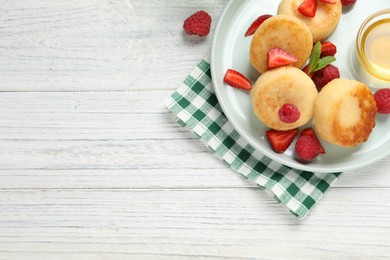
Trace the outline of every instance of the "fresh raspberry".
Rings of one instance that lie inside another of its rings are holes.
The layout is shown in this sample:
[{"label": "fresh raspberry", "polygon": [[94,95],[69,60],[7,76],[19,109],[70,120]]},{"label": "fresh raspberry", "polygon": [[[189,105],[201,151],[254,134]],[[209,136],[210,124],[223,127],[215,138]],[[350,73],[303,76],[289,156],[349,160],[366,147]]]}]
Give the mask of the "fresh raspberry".
[{"label": "fresh raspberry", "polygon": [[315,136],[307,135],[301,135],[298,139],[295,146],[295,149],[300,159],[307,161],[311,160],[318,156],[321,152],[321,145],[317,138]]},{"label": "fresh raspberry", "polygon": [[355,0],[341,0],[342,5],[344,6],[348,6],[353,4],[357,1]]},{"label": "fresh raspberry", "polygon": [[187,34],[192,35],[194,34],[200,36],[205,36],[209,34],[211,25],[212,19],[208,13],[202,10],[201,10],[192,15],[185,20],[183,26],[184,29]]},{"label": "fresh raspberry", "polygon": [[384,88],[379,90],[374,94],[374,98],[375,100],[377,105],[378,113],[386,114],[390,114],[390,88]]},{"label": "fresh raspberry", "polygon": [[280,120],[285,123],[293,123],[297,121],[300,117],[300,113],[298,109],[295,105],[291,104],[284,104],[279,110],[278,112]]},{"label": "fresh raspberry", "polygon": [[312,78],[319,91],[320,90],[325,86],[325,85],[331,81],[336,78],[340,78],[340,74],[338,69],[336,66],[329,64],[324,68],[318,71],[317,70]]}]

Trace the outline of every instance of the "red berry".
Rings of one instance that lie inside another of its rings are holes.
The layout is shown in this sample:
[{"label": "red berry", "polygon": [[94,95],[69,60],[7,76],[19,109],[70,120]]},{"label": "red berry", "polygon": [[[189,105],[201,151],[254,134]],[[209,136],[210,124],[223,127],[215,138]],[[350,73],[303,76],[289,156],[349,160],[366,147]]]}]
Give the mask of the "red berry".
[{"label": "red berry", "polygon": [[312,78],[318,90],[321,90],[325,85],[331,81],[336,78],[340,78],[340,74],[338,69],[336,66],[329,64],[324,68],[315,72],[313,78]]},{"label": "red berry", "polygon": [[298,7],[298,11],[303,15],[309,17],[314,17],[316,12],[317,6],[317,0],[304,0],[300,6]]},{"label": "red berry", "polygon": [[268,67],[269,69],[273,68],[292,64],[298,61],[298,60],[295,56],[284,50],[280,48],[275,47],[270,49],[269,50],[267,54],[268,63]]},{"label": "red berry", "polygon": [[285,131],[281,131],[272,129],[266,131],[266,136],[271,145],[273,149],[276,153],[283,153],[290,145],[299,131],[299,130],[300,129],[297,128],[289,130]]},{"label": "red berry", "polygon": [[271,17],[272,17],[272,15],[266,14],[258,17],[250,26],[247,30],[245,34],[245,37],[253,35],[259,26],[266,20]]},{"label": "red berry", "polygon": [[328,81],[329,82],[334,79],[336,78],[340,78],[340,76],[339,69],[335,66],[330,64],[324,68],[323,74],[324,76]]},{"label": "red berry", "polygon": [[[301,136],[308,135],[316,138],[321,145],[320,141],[319,141],[317,136],[314,130],[312,130],[314,129],[310,127],[308,128],[307,128],[301,131]],[[325,149],[321,146],[320,153],[323,154],[327,153],[326,152]]]},{"label": "red berry", "polygon": [[252,88],[252,84],[251,81],[242,74],[240,72],[230,69],[228,69],[225,74],[224,78],[224,82],[229,85],[240,89],[249,90]]},{"label": "red berry", "polygon": [[357,1],[355,0],[341,0],[342,5],[344,6],[348,6],[353,4]]},{"label": "red berry", "polygon": [[280,120],[285,123],[293,123],[297,121],[300,117],[300,113],[298,109],[295,105],[291,104],[284,104],[279,110],[278,112]]},{"label": "red berry", "polygon": [[313,72],[310,74],[308,74],[309,69],[309,65],[311,64],[307,64],[302,70],[304,72],[311,78],[313,78],[314,74],[314,72]]},{"label": "red berry", "polygon": [[185,20],[183,26],[184,29],[187,34],[191,35],[196,34],[194,35],[205,36],[209,34],[209,33],[212,20],[209,14],[205,11],[201,10],[192,15]]},{"label": "red berry", "polygon": [[323,41],[325,42],[321,42],[322,48],[322,49],[320,57],[331,56],[335,56],[335,55],[337,51],[337,47],[332,43],[328,41]]},{"label": "red berry", "polygon": [[374,94],[374,98],[375,100],[377,105],[378,113],[386,114],[390,114],[390,88],[384,88],[379,90]]},{"label": "red berry", "polygon": [[316,137],[309,135],[301,135],[298,139],[295,146],[295,149],[300,159],[307,161],[311,160],[318,156],[321,152],[321,145]]}]

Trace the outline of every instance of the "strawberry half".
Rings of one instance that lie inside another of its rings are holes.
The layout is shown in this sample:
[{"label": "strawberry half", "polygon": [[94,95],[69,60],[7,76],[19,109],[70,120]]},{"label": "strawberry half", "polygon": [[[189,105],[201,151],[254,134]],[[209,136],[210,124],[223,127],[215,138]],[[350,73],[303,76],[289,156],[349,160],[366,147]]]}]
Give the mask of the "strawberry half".
[{"label": "strawberry half", "polygon": [[357,0],[341,0],[342,5],[345,6],[353,5],[356,1]]},{"label": "strawberry half", "polygon": [[334,0],[319,0],[322,2],[330,4],[334,4],[337,2]]},{"label": "strawberry half", "polygon": [[298,134],[299,130],[300,129],[297,128],[289,130],[285,131],[281,131],[272,129],[266,131],[266,136],[273,149],[276,153],[282,153],[287,150],[289,146],[290,146],[297,134]]},{"label": "strawberry half", "polygon": [[247,30],[245,34],[245,37],[253,35],[259,26],[266,20],[271,17],[272,17],[272,15],[266,14],[258,17],[250,26]]},{"label": "strawberry half", "polygon": [[251,81],[242,74],[240,72],[230,69],[228,69],[225,74],[224,78],[224,82],[229,85],[233,87],[246,90],[250,90],[252,88],[252,84]]},{"label": "strawberry half", "polygon": [[284,50],[276,47],[277,48],[272,48],[268,51],[267,55],[268,63],[268,68],[271,69],[277,67],[288,65],[292,64],[298,61],[298,60],[295,56]]},{"label": "strawberry half", "polygon": [[301,131],[300,137],[301,136],[306,136],[304,135],[311,136],[317,139],[320,144],[320,154],[325,154],[326,152],[324,148],[322,146],[314,130],[312,130],[314,129],[310,127],[308,128],[307,128]]},{"label": "strawberry half", "polygon": [[316,12],[317,6],[317,0],[304,0],[302,4],[298,7],[298,11],[303,15],[309,17],[314,17]]},{"label": "strawberry half", "polygon": [[336,52],[337,52],[337,48],[332,42],[328,41],[323,41],[325,42],[321,42],[322,48],[320,57],[331,56],[335,56]]}]

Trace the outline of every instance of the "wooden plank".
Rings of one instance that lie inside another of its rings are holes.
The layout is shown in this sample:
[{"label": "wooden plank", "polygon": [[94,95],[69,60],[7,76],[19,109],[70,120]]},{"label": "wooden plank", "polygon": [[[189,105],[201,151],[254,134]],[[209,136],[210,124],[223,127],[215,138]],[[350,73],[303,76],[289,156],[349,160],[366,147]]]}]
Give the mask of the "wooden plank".
[{"label": "wooden plank", "polygon": [[[0,93],[0,176],[2,180],[0,188],[26,188],[30,187],[43,188],[135,188],[158,187],[174,188],[191,187],[209,187],[213,185],[217,187],[243,187],[252,186],[209,153],[208,149],[191,134],[174,122],[173,117],[162,103],[162,99],[169,95],[170,91],[149,90],[149,91],[111,92],[55,92],[20,92]],[[351,173],[345,173],[337,184],[344,187],[390,187],[390,176],[386,173],[390,171],[389,157],[375,164]],[[40,178],[45,180],[44,185]],[[161,99],[161,103],[155,101]]]},{"label": "wooden plank", "polygon": [[[0,170],[0,190],[12,190],[37,189],[41,190],[50,189],[159,189],[174,189],[225,188],[241,188],[256,187],[253,183],[248,181],[239,174],[235,172],[216,160],[213,165],[209,165],[207,169],[200,168],[192,168],[191,164],[187,168],[179,169],[175,168],[169,169],[158,168],[154,169],[64,169],[43,169],[32,170],[30,169]],[[390,180],[389,171],[378,166],[376,167],[368,167],[356,172],[350,172],[344,173],[336,183],[331,187],[336,188],[368,188],[377,189],[390,187]],[[213,161],[212,156],[206,160]]]},{"label": "wooden plank", "polygon": [[9,1],[2,6],[6,10],[0,18],[1,27],[0,52],[0,91],[38,91],[129,90],[150,88],[157,89],[168,89],[180,82],[193,68],[200,59],[209,53],[212,35],[201,39],[197,37],[183,37],[182,25],[187,16],[200,9],[206,9],[214,18],[213,29],[227,1],[197,1],[189,4],[180,0],[155,2],[136,0],[117,0],[103,1],[99,0],[71,1],[51,0],[53,1]]},{"label": "wooden plank", "polygon": [[54,256],[80,255],[99,256],[110,255],[118,257],[196,256],[207,258],[266,258],[270,257],[289,258],[359,258],[390,257],[389,243],[390,217],[390,189],[335,189],[326,195],[326,200],[315,207],[309,217],[303,221],[297,220],[265,194],[254,188],[245,189],[187,190],[141,190],[133,191],[101,190],[69,191],[59,190],[45,191],[33,190],[0,192],[0,256]]},{"label": "wooden plank", "polygon": [[50,92],[18,92],[0,93],[0,140],[19,140],[23,139],[34,140],[38,139],[53,140],[70,140],[74,139],[87,140],[121,140],[126,139],[130,140],[141,139],[171,139],[190,138],[191,135],[174,121],[174,117],[163,104],[163,99],[169,96],[172,91],[133,91],[129,92],[79,92],[75,93],[67,92],[54,93]]}]

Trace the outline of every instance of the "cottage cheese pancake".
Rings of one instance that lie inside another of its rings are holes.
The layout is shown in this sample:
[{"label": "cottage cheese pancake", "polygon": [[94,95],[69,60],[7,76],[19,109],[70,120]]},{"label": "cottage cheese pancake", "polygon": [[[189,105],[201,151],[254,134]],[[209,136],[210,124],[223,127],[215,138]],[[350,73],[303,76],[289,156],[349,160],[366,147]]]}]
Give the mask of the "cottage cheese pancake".
[{"label": "cottage cheese pancake", "polygon": [[312,33],[314,42],[321,41],[329,37],[336,28],[339,22],[342,11],[342,5],[340,0],[334,0],[337,2],[334,4],[325,3],[321,1],[317,1],[317,8],[316,13],[314,17],[307,17],[303,15],[298,11],[298,7],[302,4],[303,0],[281,0],[278,10],[278,14],[282,14],[289,15],[293,16],[304,22],[310,29]]},{"label": "cottage cheese pancake", "polygon": [[250,48],[250,61],[254,68],[261,73],[263,73],[268,70],[267,61],[267,54],[270,49],[278,47],[286,51],[296,57],[299,60],[291,65],[300,68],[303,66],[310,56],[313,44],[311,31],[303,22],[293,16],[285,15],[277,15],[268,19],[261,24],[253,36]]},{"label": "cottage cheese pancake", "polygon": [[368,87],[362,83],[354,80],[342,79],[334,79],[323,88],[318,95],[315,101],[314,108],[314,116],[313,120],[315,128],[319,136],[324,140],[330,143],[344,147],[354,147],[367,140],[372,131],[375,126],[375,120],[377,109],[373,95]]},{"label": "cottage cheese pancake", "polygon": [[[252,105],[254,112],[259,119],[270,128],[277,130],[287,130],[299,127],[305,124],[312,118],[314,101],[318,94],[317,90],[313,82],[308,75],[297,68],[289,66],[288,67],[284,66],[279,68],[270,70],[261,75],[256,82],[250,93]],[[300,115],[299,119],[292,123],[287,123],[282,121],[279,116],[279,109],[285,104],[291,104],[298,108]]]}]

